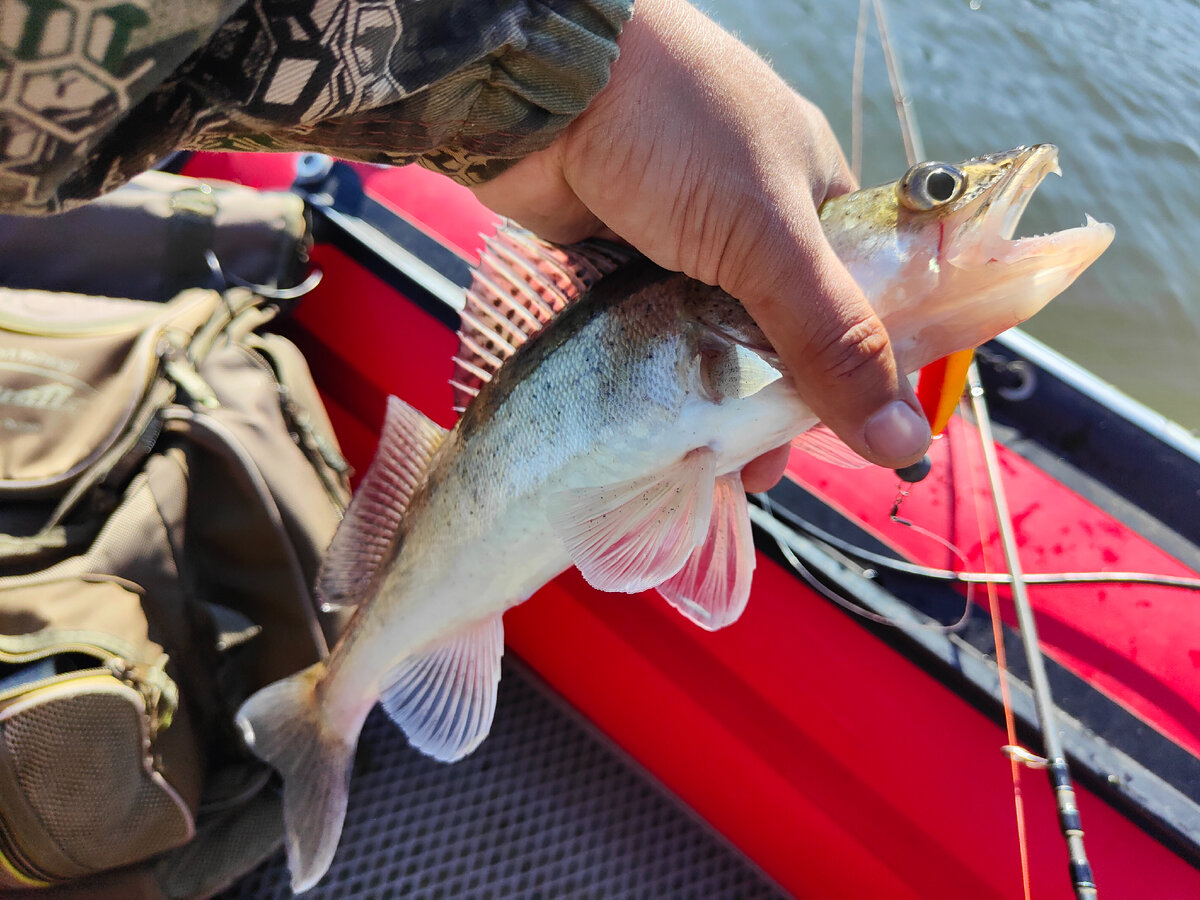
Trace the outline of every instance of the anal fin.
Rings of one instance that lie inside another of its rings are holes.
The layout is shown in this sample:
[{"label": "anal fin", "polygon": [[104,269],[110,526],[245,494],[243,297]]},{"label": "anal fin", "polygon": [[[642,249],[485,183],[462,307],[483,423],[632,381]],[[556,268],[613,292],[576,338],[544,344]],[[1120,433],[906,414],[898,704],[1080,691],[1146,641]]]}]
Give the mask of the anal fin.
[{"label": "anal fin", "polygon": [[704,542],[694,551],[680,571],[656,589],[688,619],[707,630],[714,631],[732,624],[740,617],[748,601],[756,557],[746,499],[739,472],[720,476],[716,481],[711,519]]},{"label": "anal fin", "polygon": [[494,714],[503,648],[502,614],[496,613],[465,628],[400,664],[387,677],[380,701],[387,713],[404,732],[412,745],[427,755],[444,762],[453,762],[471,753],[488,734]]}]

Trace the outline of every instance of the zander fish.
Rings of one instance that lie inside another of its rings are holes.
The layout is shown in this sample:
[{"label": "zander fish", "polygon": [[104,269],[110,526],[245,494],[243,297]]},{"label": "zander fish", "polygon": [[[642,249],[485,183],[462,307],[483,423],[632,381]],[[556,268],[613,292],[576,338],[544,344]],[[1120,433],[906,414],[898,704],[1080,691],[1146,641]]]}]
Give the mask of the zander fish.
[{"label": "zander fish", "polygon": [[[328,659],[252,695],[238,713],[247,744],[283,774],[288,857],[295,891],[311,888],[329,867],[342,829],[354,750],[367,713],[379,701],[415,747],[443,761],[458,760],[484,740],[492,721],[503,646],[502,614],[573,563],[601,591],[637,592],[653,587],[699,626],[716,630],[738,619],[749,595],[755,553],[739,470],[758,454],[818,425],[762,333],[740,304],[719,289],[659,268],[627,249],[601,243],[559,248],[506,228],[489,241],[468,293],[455,386],[464,414],[449,433],[395,397],[390,399],[379,449],[330,548],[318,588],[326,603],[358,605],[355,616]],[[951,352],[977,345],[1032,315],[1073,281],[1111,243],[1113,227],[1095,222],[1044,237],[1011,239],[1031,192],[1056,165],[1056,148],[1044,145],[974,159],[957,166],[931,162],[913,167],[900,182],[832,199],[820,211],[826,235],[885,322],[900,365],[907,373]],[[808,446],[836,457],[828,431]]]}]

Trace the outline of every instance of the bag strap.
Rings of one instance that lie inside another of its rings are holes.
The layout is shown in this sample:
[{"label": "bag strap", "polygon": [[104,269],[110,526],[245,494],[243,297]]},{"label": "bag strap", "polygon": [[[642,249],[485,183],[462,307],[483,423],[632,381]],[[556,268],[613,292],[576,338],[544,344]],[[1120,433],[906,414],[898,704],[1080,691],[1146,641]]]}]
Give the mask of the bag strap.
[{"label": "bag strap", "polygon": [[[222,423],[211,417],[180,406],[172,406],[162,411],[163,426],[170,432],[182,435],[220,457],[230,464],[257,498],[273,530],[281,537],[280,546],[285,548],[288,573],[299,596],[312,596],[309,580],[289,538],[282,514],[269,487],[264,480],[258,467]],[[320,656],[324,657],[330,648],[314,601],[303,606],[306,628]]]},{"label": "bag strap", "polygon": [[164,264],[172,283],[201,285],[212,282],[206,255],[214,243],[215,223],[218,207],[211,188],[201,183],[191,183],[183,188],[172,192],[168,200],[169,216],[166,220],[165,236],[166,250]]}]

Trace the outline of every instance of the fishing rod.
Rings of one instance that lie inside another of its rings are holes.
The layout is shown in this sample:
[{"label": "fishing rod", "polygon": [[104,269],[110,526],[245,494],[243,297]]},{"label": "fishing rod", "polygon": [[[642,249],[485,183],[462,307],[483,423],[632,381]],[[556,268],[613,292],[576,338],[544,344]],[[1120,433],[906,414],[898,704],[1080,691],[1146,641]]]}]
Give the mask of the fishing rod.
[{"label": "fishing rod", "polygon": [[[1061,831],[1067,843],[1070,876],[1077,900],[1096,900],[1097,888],[1083,842],[1083,830],[1069,768],[1056,722],[1058,711],[1054,704],[1037,633],[1036,623],[1019,559],[1011,516],[1001,478],[990,417],[976,364],[972,362],[968,372],[968,393],[982,448],[1005,564],[1011,579],[1010,588],[1018,622],[1018,631],[1026,657],[1037,716],[1046,754],[1045,768],[1054,792]],[[1023,761],[1041,766],[1041,759],[1031,758]]]},{"label": "fishing rod", "polygon": [[855,180],[861,179],[862,159],[862,106],[866,37],[870,10],[873,6],[901,133],[907,164],[911,166],[924,158],[924,147],[912,108],[910,97],[904,87],[904,80],[898,59],[892,52],[886,16],[881,0],[860,0],[853,67],[851,108],[852,114],[852,144],[851,167]]},{"label": "fishing rod", "polygon": [[[972,360],[968,369],[967,388],[982,448],[986,472],[1018,622],[1018,630],[1030,672],[1030,681],[1046,756],[1045,766],[1055,797],[1060,827],[1067,844],[1070,879],[1077,900],[1096,900],[1098,893],[1083,841],[1083,830],[1069,768],[1056,722],[1058,713],[1051,694],[1033,612],[1020,564],[1012,521],[996,453],[990,417],[976,363]],[[890,41],[882,0],[872,0],[881,43],[909,165],[914,165],[924,154],[912,109]],[[865,33],[866,0],[861,0],[859,31],[860,39],[856,44],[855,83],[861,86],[861,50]],[[1027,762],[1041,764],[1041,760],[1030,756]]]}]

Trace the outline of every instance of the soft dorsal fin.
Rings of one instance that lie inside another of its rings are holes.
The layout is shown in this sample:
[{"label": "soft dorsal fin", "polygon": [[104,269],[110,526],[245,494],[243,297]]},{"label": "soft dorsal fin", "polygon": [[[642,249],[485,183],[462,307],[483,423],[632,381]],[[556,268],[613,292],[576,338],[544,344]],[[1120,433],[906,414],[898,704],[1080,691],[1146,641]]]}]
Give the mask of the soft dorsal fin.
[{"label": "soft dorsal fin", "polygon": [[689,619],[706,630],[714,631],[733,623],[740,617],[748,601],[756,557],[746,499],[739,472],[732,472],[716,479],[711,519],[704,542],[697,547],[679,572],[657,587],[660,594]]},{"label": "soft dorsal fin", "polygon": [[714,493],[715,455],[709,448],[698,448],[663,472],[603,487],[563,491],[551,497],[550,520],[575,565],[592,586],[602,591],[634,593],[659,585],[678,572],[708,531]]},{"label": "soft dorsal fin", "polygon": [[448,432],[396,396],[389,396],[382,430],[376,454],[356,492],[327,552],[317,583],[317,595],[324,608],[333,608],[358,605],[390,551],[402,517],[417,486],[423,478],[431,457]]},{"label": "soft dorsal fin", "polygon": [[566,306],[634,255],[634,251],[604,242],[588,242],[567,246],[552,245],[513,225],[505,224],[493,235],[485,238],[485,247],[473,272],[461,319],[459,350],[455,358],[457,369],[451,381],[457,410],[465,408],[483,386],[515,351]]},{"label": "soft dorsal fin", "polygon": [[405,733],[412,745],[427,755],[444,762],[453,762],[469,754],[488,735],[494,714],[503,648],[503,629],[501,613],[496,613],[460,630],[421,653],[407,659],[386,676],[381,702],[386,712]]},{"label": "soft dorsal fin", "polygon": [[855,469],[870,466],[870,462],[860,456],[841,440],[833,431],[823,424],[818,424],[793,439],[790,445],[795,449],[801,450],[823,461],[846,468]]}]

